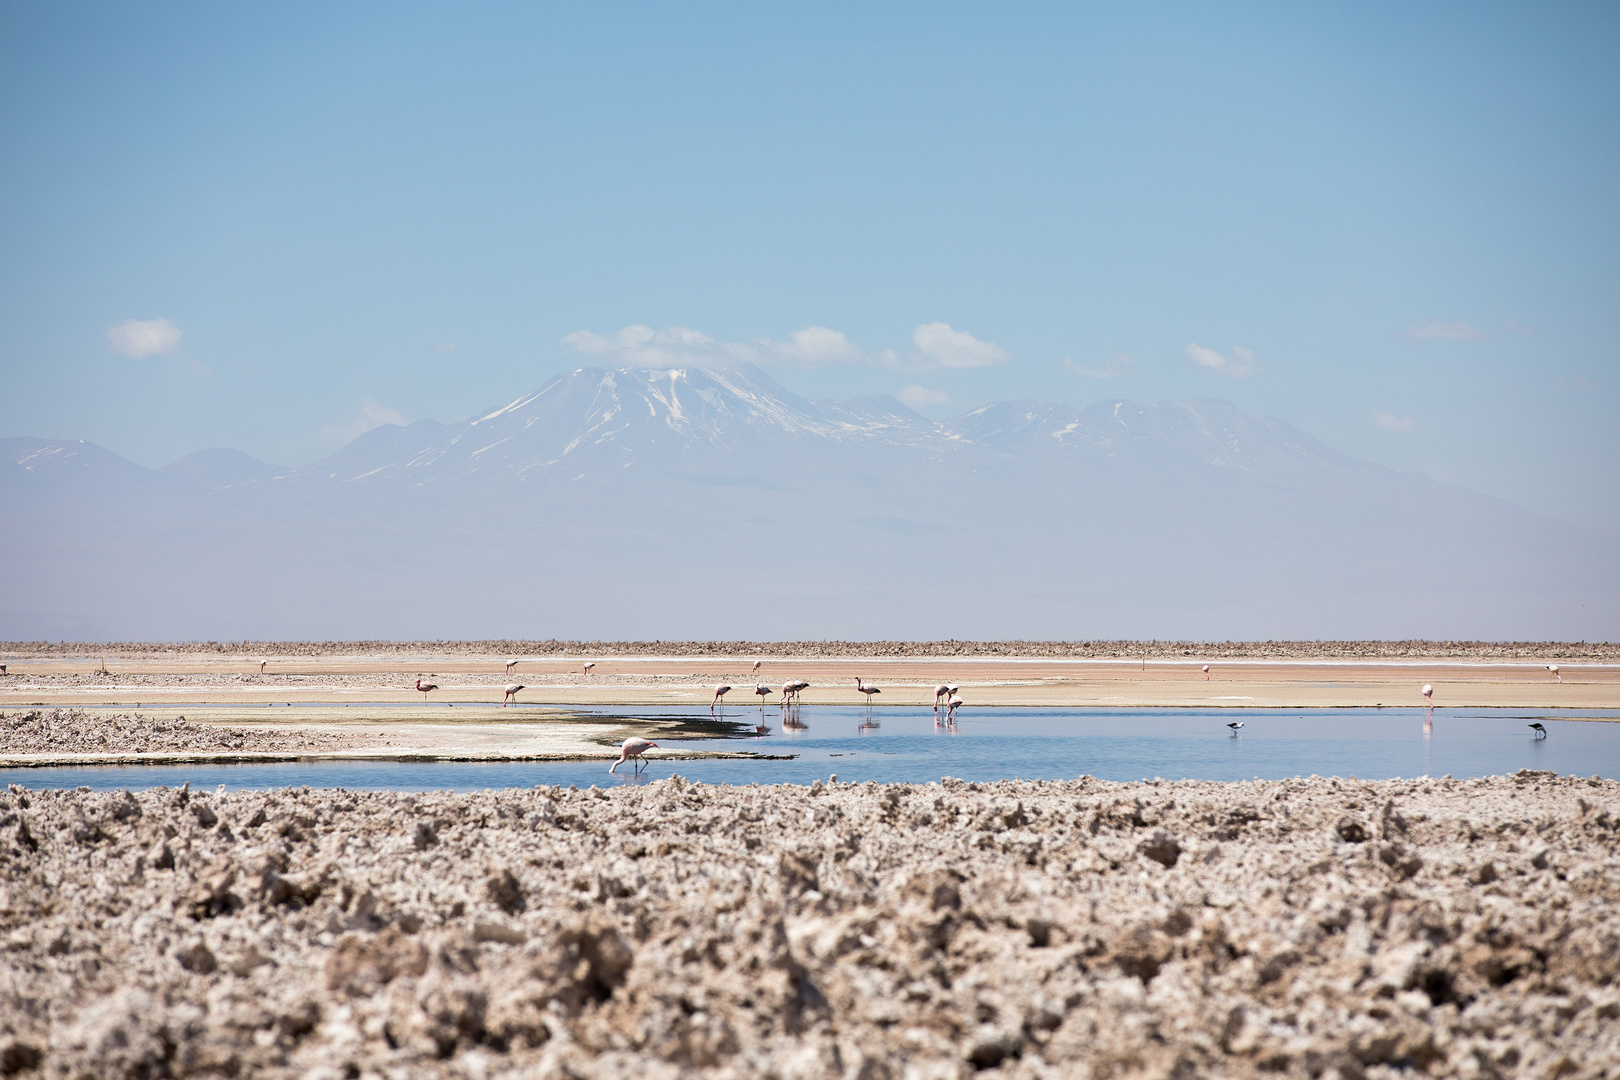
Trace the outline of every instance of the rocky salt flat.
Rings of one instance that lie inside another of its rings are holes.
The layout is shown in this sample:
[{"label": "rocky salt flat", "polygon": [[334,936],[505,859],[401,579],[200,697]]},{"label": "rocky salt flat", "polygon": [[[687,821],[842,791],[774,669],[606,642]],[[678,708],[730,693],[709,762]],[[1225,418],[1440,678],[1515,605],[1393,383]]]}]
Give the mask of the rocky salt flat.
[{"label": "rocky salt flat", "polygon": [[190,722],[183,716],[165,717],[149,714],[99,714],[77,710],[43,709],[0,714],[0,755],[43,754],[92,757],[112,755],[174,754],[191,757],[217,755],[259,754],[278,755],[316,751],[335,751],[349,748],[358,741],[354,737],[287,728],[271,729],[238,726],[224,727]]},{"label": "rocky salt flat", "polygon": [[0,804],[0,1074],[59,1077],[262,1076],[343,1077],[964,1077],[1613,1077],[1620,1055],[1620,783],[1524,773],[1485,780],[942,784],[723,788],[672,779],[610,790],[534,789],[466,795],[327,791],[86,793],[9,791]]}]

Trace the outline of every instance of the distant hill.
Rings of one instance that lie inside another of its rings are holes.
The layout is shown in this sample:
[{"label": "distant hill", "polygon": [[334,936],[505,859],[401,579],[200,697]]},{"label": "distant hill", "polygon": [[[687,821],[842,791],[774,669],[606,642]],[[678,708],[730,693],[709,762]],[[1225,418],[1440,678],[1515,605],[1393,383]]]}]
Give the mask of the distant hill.
[{"label": "distant hill", "polygon": [[91,443],[0,439],[1,555],[9,571],[0,617],[3,638],[815,638],[1613,638],[1620,629],[1620,541],[1474,492],[1348,458],[1294,427],[1211,398],[1160,404],[1003,402],[936,424],[887,396],[832,403],[793,396],[759,370],[577,369],[460,424],[384,425],[307,468],[280,469],[231,450],[204,450],[160,470],[145,470]]}]

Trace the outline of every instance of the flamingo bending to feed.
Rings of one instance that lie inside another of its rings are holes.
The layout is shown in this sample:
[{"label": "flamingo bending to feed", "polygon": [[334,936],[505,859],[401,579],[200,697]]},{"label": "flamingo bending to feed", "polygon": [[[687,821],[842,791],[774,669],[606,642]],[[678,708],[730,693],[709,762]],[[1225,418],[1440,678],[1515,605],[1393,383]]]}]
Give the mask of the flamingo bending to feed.
[{"label": "flamingo bending to feed", "polygon": [[589,676],[592,668],[596,666],[595,662],[586,662],[583,666],[583,672],[585,676]]},{"label": "flamingo bending to feed", "polygon": [[515,659],[506,662],[505,665],[506,673],[510,675],[519,661]]},{"label": "flamingo bending to feed", "polygon": [[715,689],[715,694],[711,704],[711,712],[713,711],[715,704],[720,703],[724,695],[731,691],[733,687],[727,684],[720,684]]},{"label": "flamingo bending to feed", "polygon": [[503,701],[503,707],[508,704],[515,702],[515,694],[525,688],[522,684],[511,683],[505,686],[504,691],[505,697]]},{"label": "flamingo bending to feed", "polygon": [[1211,670],[1210,665],[1206,664],[1202,666],[1202,670],[1205,675],[1206,681],[1210,681],[1210,672]]},{"label": "flamingo bending to feed", "polygon": [[941,702],[949,699],[949,687],[945,684],[937,684],[934,689],[934,711],[937,715],[939,711]]},{"label": "flamingo bending to feed", "polygon": [[1422,693],[1428,703],[1428,708],[1431,715],[1433,710],[1433,687],[1429,684],[1425,684],[1422,688]]},{"label": "flamingo bending to feed", "polygon": [[762,660],[757,660],[753,662],[751,670],[752,672],[756,672],[761,669],[762,664]]},{"label": "flamingo bending to feed", "polygon": [[266,673],[267,661],[261,661],[261,667],[260,674],[262,675]]},{"label": "flamingo bending to feed", "polygon": [[424,700],[428,692],[439,689],[437,684],[429,683],[424,683],[422,677],[418,676],[416,680],[415,689],[424,695]]},{"label": "flamingo bending to feed", "polygon": [[956,712],[964,703],[963,699],[959,696],[952,696],[948,702],[947,713],[947,722],[954,722]]},{"label": "flamingo bending to feed", "polygon": [[1535,738],[1544,738],[1548,735],[1545,728],[1540,722],[1534,722],[1527,725],[1536,732]]},{"label": "flamingo bending to feed", "polygon": [[1547,669],[1555,678],[1558,682],[1562,681],[1559,665],[1555,664],[1547,665]]},{"label": "flamingo bending to feed", "polygon": [[651,748],[658,748],[659,744],[640,737],[630,737],[621,744],[621,754],[618,760],[610,767],[609,772],[614,773],[618,765],[634,759],[633,768],[638,772],[644,762],[641,756],[645,751]]}]

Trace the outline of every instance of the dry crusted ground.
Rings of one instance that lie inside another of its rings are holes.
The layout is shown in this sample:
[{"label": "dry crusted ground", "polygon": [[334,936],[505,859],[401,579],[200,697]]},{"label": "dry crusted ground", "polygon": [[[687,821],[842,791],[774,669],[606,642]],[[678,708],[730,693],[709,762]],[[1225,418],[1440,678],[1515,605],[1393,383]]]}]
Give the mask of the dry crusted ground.
[{"label": "dry crusted ground", "polygon": [[1422,640],[1217,642],[1105,640],[1087,641],[844,641],[838,640],[762,642],[738,640],[686,641],[601,641],[496,639],[448,641],[209,642],[139,643],[0,642],[0,654],[11,657],[206,655],[304,657],[342,655],[382,656],[678,657],[1050,657],[1162,659],[1190,656],[1233,659],[1411,659],[1620,661],[1620,643],[1437,641]]},{"label": "dry crusted ground", "polygon": [[944,784],[726,788],[669,780],[610,791],[541,789],[462,795],[295,791],[219,794],[158,789],[140,794],[23,791],[0,797],[0,1072],[54,1077],[269,1076],[845,1077],[862,1080],[988,1075],[1086,1077],[1606,1077],[1620,1069],[1620,783],[1524,773],[1487,780]]},{"label": "dry crusted ground", "polygon": [[166,752],[193,754],[258,752],[285,753],[344,750],[359,741],[353,737],[316,732],[214,726],[188,722],[183,715],[169,719],[137,714],[103,714],[72,710],[50,709],[0,714],[0,754],[44,753],[89,754]]}]

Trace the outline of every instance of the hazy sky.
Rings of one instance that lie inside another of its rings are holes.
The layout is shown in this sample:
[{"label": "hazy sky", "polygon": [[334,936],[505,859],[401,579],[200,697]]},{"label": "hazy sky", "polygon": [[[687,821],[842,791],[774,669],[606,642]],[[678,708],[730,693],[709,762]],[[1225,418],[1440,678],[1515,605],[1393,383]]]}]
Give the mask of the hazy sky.
[{"label": "hazy sky", "polygon": [[1001,398],[1162,400],[1209,394],[1293,422],[1348,453],[1483,490],[1577,522],[1620,525],[1620,5],[1454,5],[717,5],[5,4],[0,13],[0,434],[87,438],[153,467],[213,444],[300,466],[378,421],[462,417],[580,364],[673,357],[757,358],[789,388],[815,397],[892,392],[939,417]]}]

